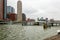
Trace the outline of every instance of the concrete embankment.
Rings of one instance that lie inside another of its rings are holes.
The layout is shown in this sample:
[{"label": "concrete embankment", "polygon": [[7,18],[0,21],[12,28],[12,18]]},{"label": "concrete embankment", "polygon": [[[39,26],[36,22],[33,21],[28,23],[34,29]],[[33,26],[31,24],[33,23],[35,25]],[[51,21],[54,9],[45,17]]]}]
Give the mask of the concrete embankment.
[{"label": "concrete embankment", "polygon": [[60,35],[56,35],[54,36],[53,36],[49,38],[43,39],[46,40],[60,40]]}]

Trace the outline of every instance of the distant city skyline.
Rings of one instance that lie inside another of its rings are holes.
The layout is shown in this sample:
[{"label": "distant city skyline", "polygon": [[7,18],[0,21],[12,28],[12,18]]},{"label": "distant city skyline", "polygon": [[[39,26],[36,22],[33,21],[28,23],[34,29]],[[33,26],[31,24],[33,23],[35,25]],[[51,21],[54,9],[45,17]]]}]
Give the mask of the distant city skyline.
[{"label": "distant city skyline", "polygon": [[[23,5],[22,4],[23,8],[23,11],[22,9],[23,13],[25,13],[27,18],[31,18],[36,19],[38,17],[42,18],[41,17],[47,18],[46,17],[50,19],[52,18],[55,19],[60,20],[60,5],[59,7],[60,3],[60,0],[21,0]],[[19,0],[8,0],[8,5],[9,5],[13,6],[16,10],[15,11],[17,14],[17,1]]]}]

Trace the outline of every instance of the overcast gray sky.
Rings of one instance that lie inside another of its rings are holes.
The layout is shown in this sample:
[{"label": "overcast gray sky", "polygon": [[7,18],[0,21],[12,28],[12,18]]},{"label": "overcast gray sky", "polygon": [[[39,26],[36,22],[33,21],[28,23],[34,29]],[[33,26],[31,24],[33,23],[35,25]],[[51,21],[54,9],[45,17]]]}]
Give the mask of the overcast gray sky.
[{"label": "overcast gray sky", "polygon": [[[60,20],[60,0],[20,0],[22,1],[23,13],[25,13],[27,17],[27,18],[31,18],[36,19],[38,17],[42,17],[46,18],[46,17],[50,19],[51,18],[57,19]],[[17,10],[17,6],[16,7],[17,3],[17,0],[8,0],[8,5],[11,5],[12,6]],[[16,14],[17,12],[16,10]]]}]

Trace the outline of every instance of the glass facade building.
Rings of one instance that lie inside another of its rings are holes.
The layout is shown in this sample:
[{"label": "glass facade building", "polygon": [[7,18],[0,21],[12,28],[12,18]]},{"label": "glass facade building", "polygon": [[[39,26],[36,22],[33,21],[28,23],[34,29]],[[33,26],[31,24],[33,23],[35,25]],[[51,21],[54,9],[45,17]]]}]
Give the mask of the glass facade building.
[{"label": "glass facade building", "polygon": [[9,6],[7,6],[7,13],[15,13],[15,9],[13,7]]},{"label": "glass facade building", "polygon": [[7,15],[7,0],[4,0],[4,19],[6,19]]}]

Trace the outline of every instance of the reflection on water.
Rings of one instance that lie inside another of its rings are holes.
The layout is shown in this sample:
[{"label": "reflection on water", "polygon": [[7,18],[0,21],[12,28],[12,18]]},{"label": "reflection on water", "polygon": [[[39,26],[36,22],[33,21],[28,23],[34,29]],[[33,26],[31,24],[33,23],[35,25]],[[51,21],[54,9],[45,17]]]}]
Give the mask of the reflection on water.
[{"label": "reflection on water", "polygon": [[47,28],[45,31],[42,26],[23,26],[19,24],[14,24],[12,25],[0,25],[0,40],[43,40],[43,39],[57,34],[57,32],[56,32],[59,28],[60,30],[60,27],[55,27]]}]

